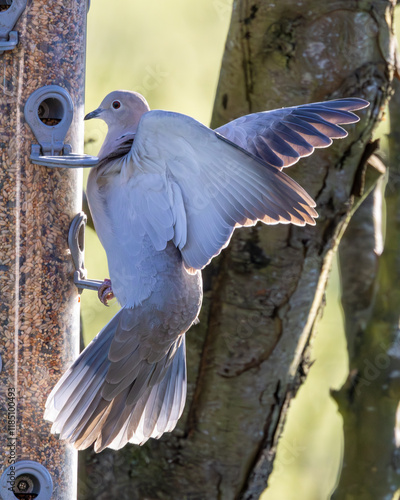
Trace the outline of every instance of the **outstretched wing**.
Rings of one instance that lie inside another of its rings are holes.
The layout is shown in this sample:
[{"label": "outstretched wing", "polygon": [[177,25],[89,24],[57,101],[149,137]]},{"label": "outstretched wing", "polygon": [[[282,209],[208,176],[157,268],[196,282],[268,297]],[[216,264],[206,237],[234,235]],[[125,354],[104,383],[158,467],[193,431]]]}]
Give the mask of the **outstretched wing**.
[{"label": "outstretched wing", "polygon": [[[137,178],[158,175],[165,187],[151,190],[152,203],[147,203],[147,209],[143,215],[150,238],[154,237],[157,249],[161,249],[160,234],[171,235],[170,228],[174,229],[173,241],[180,250],[187,269],[201,269],[227,245],[235,227],[254,225],[259,219],[267,224],[290,223],[298,225],[313,224],[317,214],[314,209],[315,203],[311,198],[296,182],[273,166],[267,164],[225,139],[195,120],[184,115],[161,111],[151,111],[142,116],[132,149],[125,161],[126,168],[133,168],[132,175]],[[147,197],[146,192],[139,195]],[[162,206],[164,215],[159,211]]]},{"label": "outstretched wing", "polygon": [[315,148],[321,148],[329,146],[333,139],[347,137],[347,132],[338,125],[359,122],[359,117],[352,112],[366,107],[370,104],[363,99],[355,98],[345,98],[329,101],[309,104],[275,110],[256,113],[244,116],[230,122],[216,129],[217,132],[239,146],[272,165],[280,169],[293,165],[302,157],[312,154]]},{"label": "outstretched wing", "polygon": [[145,193],[136,191],[136,196],[147,200],[143,219],[147,232],[158,251],[166,246],[168,236],[180,250],[187,270],[201,269],[227,245],[235,227],[254,225],[259,220],[267,224],[290,223],[297,225],[313,224],[317,215],[312,198],[294,181],[280,170],[294,163],[301,157],[311,154],[315,148],[329,146],[335,137],[345,137],[348,133],[337,124],[357,122],[359,118],[350,111],[365,107],[369,104],[361,99],[350,98],[249,115],[234,121],[214,131],[185,115],[162,111],[151,111],[142,116],[132,148],[125,161],[135,176],[150,179],[151,174],[160,179],[159,187],[148,188]]}]

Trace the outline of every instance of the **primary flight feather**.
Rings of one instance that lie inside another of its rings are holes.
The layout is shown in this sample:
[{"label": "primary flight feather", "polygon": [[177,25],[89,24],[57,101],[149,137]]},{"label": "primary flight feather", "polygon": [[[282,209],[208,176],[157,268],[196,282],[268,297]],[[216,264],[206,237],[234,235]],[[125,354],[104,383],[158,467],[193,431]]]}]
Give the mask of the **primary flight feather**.
[{"label": "primary flight feather", "polygon": [[98,109],[88,114],[84,119],[101,118],[108,124],[108,133],[100,151],[98,165],[91,170],[88,181],[87,195],[96,231],[107,253],[112,289],[109,280],[102,289],[102,301],[113,294],[123,307],[87,347],[60,380],[48,397],[45,418],[53,422],[52,430],[81,450],[93,444],[97,453],[107,447],[119,449],[128,442],[139,444],[173,430],[183,410],[186,397],[185,333],[197,319],[202,301],[201,269],[227,246],[236,227],[255,225],[259,220],[267,224],[290,223],[297,225],[314,224],[317,216],[313,199],[282,170],[318,148],[330,146],[333,138],[343,138],[348,134],[339,124],[356,123],[359,119],[352,111],[367,107],[368,102],[355,97],[252,114],[237,119],[214,131],[186,115],[158,110],[151,111],[145,99],[138,92],[114,91],[105,98]]}]

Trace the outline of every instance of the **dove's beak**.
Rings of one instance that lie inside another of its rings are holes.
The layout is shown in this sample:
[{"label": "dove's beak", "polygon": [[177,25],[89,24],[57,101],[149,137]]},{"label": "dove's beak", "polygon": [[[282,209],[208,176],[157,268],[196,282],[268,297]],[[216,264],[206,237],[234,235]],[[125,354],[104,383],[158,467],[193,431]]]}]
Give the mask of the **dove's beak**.
[{"label": "dove's beak", "polygon": [[98,118],[100,115],[104,110],[101,108],[97,108],[97,109],[87,114],[84,118],[84,120],[90,120],[88,119]]}]

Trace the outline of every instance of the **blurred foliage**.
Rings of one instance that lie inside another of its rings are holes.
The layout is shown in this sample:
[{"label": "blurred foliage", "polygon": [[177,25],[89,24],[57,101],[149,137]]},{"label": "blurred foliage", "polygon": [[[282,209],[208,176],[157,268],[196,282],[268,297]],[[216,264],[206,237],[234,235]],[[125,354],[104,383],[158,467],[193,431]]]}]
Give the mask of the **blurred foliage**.
[{"label": "blurred foliage", "polygon": [[[96,109],[105,95],[114,89],[129,89],[138,91],[144,95],[152,108],[170,109],[190,115],[206,124],[210,120],[221,60],[230,19],[232,0],[204,0],[197,2],[184,0],[135,2],[114,0],[112,10],[104,0],[97,0],[92,4],[88,17],[86,112]],[[321,500],[329,497],[336,481],[341,462],[342,444],[341,418],[329,393],[330,388],[339,388],[347,376],[347,358],[342,315],[339,303],[339,278],[336,266],[332,273],[327,294],[327,304],[313,348],[314,363],[307,379],[292,404],[280,444],[269,489],[262,496],[262,500]],[[85,290],[82,297],[82,313],[84,338],[87,343],[118,310],[115,300],[108,309],[101,305],[94,293]],[[89,277],[99,279],[108,277],[106,256],[94,232],[88,228],[86,240],[86,263]],[[85,144],[87,154],[97,154],[106,132],[106,125],[98,119],[86,123]],[[379,133],[387,133],[387,122]]]}]

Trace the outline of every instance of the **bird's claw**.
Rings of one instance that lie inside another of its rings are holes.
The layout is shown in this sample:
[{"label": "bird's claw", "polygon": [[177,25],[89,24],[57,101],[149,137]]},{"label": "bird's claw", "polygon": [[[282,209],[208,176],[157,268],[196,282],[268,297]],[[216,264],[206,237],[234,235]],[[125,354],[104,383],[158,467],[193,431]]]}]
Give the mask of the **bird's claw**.
[{"label": "bird's claw", "polygon": [[98,289],[98,297],[101,302],[106,306],[108,306],[108,301],[114,298],[114,294],[112,290],[111,280],[109,279],[105,279]]}]

